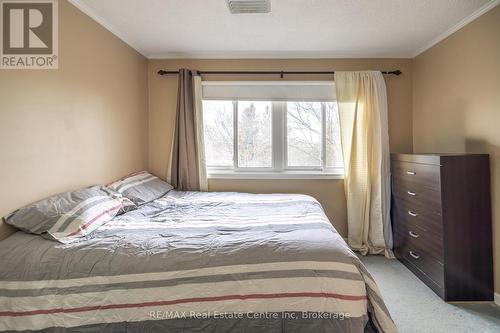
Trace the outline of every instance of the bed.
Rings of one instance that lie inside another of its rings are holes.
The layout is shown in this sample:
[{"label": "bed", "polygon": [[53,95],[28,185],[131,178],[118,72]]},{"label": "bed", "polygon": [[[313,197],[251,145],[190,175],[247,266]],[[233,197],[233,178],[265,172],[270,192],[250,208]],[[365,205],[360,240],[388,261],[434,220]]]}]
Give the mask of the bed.
[{"label": "bed", "polygon": [[62,244],[20,231],[0,243],[0,331],[77,332],[360,332],[369,331],[392,332],[396,329],[374,281],[361,262],[331,225],[319,203],[313,198],[305,195],[181,192],[173,190],[160,198],[114,218],[81,240],[67,244]]}]

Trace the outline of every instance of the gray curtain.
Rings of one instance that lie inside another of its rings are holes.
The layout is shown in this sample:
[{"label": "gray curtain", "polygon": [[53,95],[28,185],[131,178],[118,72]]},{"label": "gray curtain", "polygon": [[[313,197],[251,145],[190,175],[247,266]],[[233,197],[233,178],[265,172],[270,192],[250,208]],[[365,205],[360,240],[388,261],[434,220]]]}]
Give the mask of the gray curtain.
[{"label": "gray curtain", "polygon": [[178,80],[178,93],[175,131],[172,150],[171,165],[171,175],[170,179],[171,183],[177,190],[184,191],[200,191],[200,165],[198,147],[197,121],[196,110],[197,104],[195,92],[194,80],[195,72],[187,69],[180,69]]}]

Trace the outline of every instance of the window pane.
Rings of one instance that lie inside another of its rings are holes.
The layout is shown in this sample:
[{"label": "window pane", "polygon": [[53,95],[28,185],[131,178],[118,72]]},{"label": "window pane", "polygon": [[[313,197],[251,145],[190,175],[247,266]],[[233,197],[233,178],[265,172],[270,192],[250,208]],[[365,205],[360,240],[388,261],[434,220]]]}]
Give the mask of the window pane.
[{"label": "window pane", "polygon": [[341,148],[340,127],[338,110],[336,102],[326,103],[326,167],[343,167],[343,160]]},{"label": "window pane", "polygon": [[321,128],[321,103],[317,102],[287,102],[287,153],[288,161],[287,163],[289,167],[321,167],[321,143],[322,139]]},{"label": "window pane", "polygon": [[240,101],[238,103],[238,166],[243,168],[248,167],[272,167],[272,139],[271,135],[272,119],[272,106],[271,102],[262,102]]},{"label": "window pane", "polygon": [[234,129],[233,122],[233,105],[232,101],[207,101],[203,100],[203,107],[204,138],[206,161],[207,166],[233,166],[233,146],[234,148],[233,133]]}]

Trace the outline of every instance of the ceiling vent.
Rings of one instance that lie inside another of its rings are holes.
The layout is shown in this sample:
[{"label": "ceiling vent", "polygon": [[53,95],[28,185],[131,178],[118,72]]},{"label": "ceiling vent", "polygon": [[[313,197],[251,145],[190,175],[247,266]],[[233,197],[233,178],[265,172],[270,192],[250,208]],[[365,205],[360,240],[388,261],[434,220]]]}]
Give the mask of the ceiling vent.
[{"label": "ceiling vent", "polygon": [[228,4],[229,9],[232,14],[244,14],[265,13],[270,13],[270,0],[226,0]]}]

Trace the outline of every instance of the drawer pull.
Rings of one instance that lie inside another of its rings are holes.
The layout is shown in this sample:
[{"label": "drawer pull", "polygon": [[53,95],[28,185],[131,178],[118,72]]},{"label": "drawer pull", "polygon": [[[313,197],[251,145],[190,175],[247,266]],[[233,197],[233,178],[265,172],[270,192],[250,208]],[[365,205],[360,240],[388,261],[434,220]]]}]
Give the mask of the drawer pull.
[{"label": "drawer pull", "polygon": [[412,251],[409,251],[410,256],[414,258],[415,259],[419,259],[420,257],[419,255]]},{"label": "drawer pull", "polygon": [[419,234],[416,233],[412,231],[409,231],[409,235],[414,238],[419,238]]},{"label": "drawer pull", "polygon": [[409,175],[416,175],[416,172],[414,171],[407,171],[405,172]]},{"label": "drawer pull", "polygon": [[409,212],[408,210],[408,214],[411,216],[416,217],[418,216],[418,214],[410,210]]},{"label": "drawer pull", "polygon": [[407,190],[407,194],[411,196],[416,196],[416,192],[408,191]]}]

